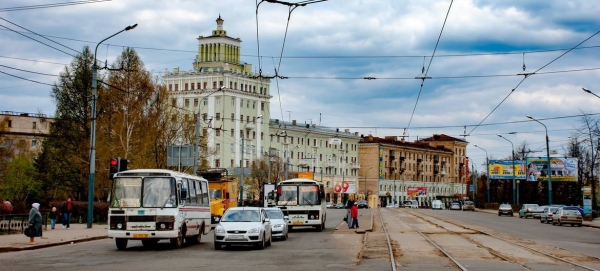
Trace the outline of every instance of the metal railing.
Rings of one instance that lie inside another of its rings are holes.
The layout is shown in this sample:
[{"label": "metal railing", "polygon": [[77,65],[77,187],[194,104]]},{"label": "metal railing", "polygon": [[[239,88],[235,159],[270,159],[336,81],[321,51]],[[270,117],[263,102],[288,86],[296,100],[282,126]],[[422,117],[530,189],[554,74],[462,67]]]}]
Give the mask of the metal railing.
[{"label": "metal railing", "polygon": [[[24,229],[29,226],[29,214],[2,214],[0,217],[0,234],[19,234],[23,233]],[[47,222],[48,218],[47,215],[42,215],[42,228],[44,231],[47,230]]]}]

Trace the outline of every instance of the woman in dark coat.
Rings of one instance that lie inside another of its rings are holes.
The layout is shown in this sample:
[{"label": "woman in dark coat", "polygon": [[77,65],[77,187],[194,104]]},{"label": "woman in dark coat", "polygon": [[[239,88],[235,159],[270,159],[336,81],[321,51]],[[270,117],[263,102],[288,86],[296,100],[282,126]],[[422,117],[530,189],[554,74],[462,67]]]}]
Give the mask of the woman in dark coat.
[{"label": "woman in dark coat", "polygon": [[40,204],[38,203],[33,203],[29,215],[29,225],[34,227],[36,231],[36,233],[34,236],[30,236],[30,244],[35,244],[34,241],[34,237],[41,237],[42,235],[42,216],[39,210]]}]

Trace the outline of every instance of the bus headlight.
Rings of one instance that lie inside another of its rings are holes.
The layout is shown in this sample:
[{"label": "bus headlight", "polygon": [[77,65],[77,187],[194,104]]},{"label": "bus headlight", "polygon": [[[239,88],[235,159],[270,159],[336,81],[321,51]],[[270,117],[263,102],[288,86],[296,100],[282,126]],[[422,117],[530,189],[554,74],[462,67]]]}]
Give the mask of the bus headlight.
[{"label": "bus headlight", "polygon": [[166,227],[165,223],[161,223],[160,226],[161,229],[165,229]]},{"label": "bus headlight", "polygon": [[122,223],[118,223],[117,225],[117,229],[122,229],[123,226]]},{"label": "bus headlight", "polygon": [[312,215],[311,214],[310,219],[315,219],[315,217],[316,216]]}]

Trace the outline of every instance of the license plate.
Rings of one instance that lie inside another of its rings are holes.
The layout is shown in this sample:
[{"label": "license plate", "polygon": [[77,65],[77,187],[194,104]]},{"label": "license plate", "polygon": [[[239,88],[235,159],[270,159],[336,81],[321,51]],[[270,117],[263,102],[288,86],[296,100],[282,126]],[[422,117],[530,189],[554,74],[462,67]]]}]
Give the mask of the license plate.
[{"label": "license plate", "polygon": [[148,234],[133,234],[133,238],[148,238]]},{"label": "license plate", "polygon": [[298,222],[294,222],[291,224],[296,225],[301,225],[304,223],[299,221]]},{"label": "license plate", "polygon": [[244,235],[230,235],[229,234],[228,239],[234,239],[238,240],[241,239],[245,239]]}]

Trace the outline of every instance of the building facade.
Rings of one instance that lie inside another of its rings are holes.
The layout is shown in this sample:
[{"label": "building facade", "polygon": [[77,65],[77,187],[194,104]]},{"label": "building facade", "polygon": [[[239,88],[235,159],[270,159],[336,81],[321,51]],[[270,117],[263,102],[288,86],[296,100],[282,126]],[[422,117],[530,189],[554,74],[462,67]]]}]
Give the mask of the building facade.
[{"label": "building facade", "polygon": [[369,198],[369,205],[373,207],[400,203],[406,200],[418,200],[421,206],[428,206],[432,200],[437,198],[447,201],[464,197],[466,193],[466,170],[464,162],[466,158],[466,141],[444,135],[436,135],[432,137],[411,142],[400,140],[395,136],[381,138],[370,135],[361,139],[359,143],[359,162],[362,166],[359,172],[360,179],[359,184],[361,191],[360,196]]},{"label": "building facade", "polygon": [[[217,27],[209,37],[198,36],[198,53],[192,65],[192,69],[185,71],[175,68],[172,72],[166,71],[163,77],[169,92],[172,96],[172,105],[179,108],[191,119],[200,116],[201,120],[201,134],[207,138],[207,148],[213,150],[208,160],[210,167],[231,169],[242,166],[249,167],[252,161],[264,153],[264,144],[268,130],[270,110],[270,80],[252,72],[252,65],[240,62],[241,46],[242,41],[238,38],[229,37],[223,27],[224,20],[219,16],[216,21]],[[183,144],[191,144],[194,142],[183,142]]]},{"label": "building facade", "polygon": [[44,114],[32,113],[26,113],[7,111],[0,111],[0,123],[2,126],[0,129],[0,149],[9,157],[16,155],[22,152],[28,152],[34,154],[40,153],[43,140],[45,138],[49,135],[51,119]]},{"label": "building facade", "polygon": [[[326,200],[335,203],[343,202],[347,199],[356,199],[358,191],[358,177],[360,166],[358,155],[358,145],[360,137],[357,133],[353,133],[348,129],[341,130],[337,128],[324,127],[308,123],[302,124],[293,119],[290,123],[273,118],[269,125],[270,134],[266,143],[270,156],[281,157],[287,166],[287,171],[292,173],[307,172],[316,180],[322,181],[326,188]],[[336,191],[336,184],[339,189]],[[345,192],[344,187],[348,188]]]}]

